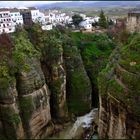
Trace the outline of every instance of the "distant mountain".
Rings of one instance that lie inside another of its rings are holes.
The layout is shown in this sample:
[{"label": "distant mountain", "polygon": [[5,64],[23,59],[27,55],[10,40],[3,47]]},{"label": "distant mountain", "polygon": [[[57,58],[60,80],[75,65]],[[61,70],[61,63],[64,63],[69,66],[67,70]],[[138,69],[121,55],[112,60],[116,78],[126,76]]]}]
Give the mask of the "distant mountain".
[{"label": "distant mountain", "polygon": [[122,7],[131,6],[136,7],[140,6],[140,1],[95,1],[97,2],[91,1],[82,2],[78,1],[73,1],[69,2],[63,2],[48,4],[44,4],[36,5],[36,7],[38,7],[40,9],[45,9],[60,8],[65,8],[80,7]]}]

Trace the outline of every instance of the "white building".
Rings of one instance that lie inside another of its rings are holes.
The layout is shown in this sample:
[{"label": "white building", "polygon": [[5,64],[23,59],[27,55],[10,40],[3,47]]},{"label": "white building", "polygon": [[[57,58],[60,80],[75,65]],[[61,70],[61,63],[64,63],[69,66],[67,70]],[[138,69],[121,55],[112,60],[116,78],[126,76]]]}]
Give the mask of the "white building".
[{"label": "white building", "polygon": [[84,14],[80,14],[80,16],[84,19],[82,20],[86,19],[86,15]]},{"label": "white building", "polygon": [[12,19],[10,15],[10,11],[7,10],[9,9],[0,9],[0,34],[3,33],[10,33],[15,31],[15,27],[12,21]]},{"label": "white building", "polygon": [[40,12],[39,11],[39,10],[34,7],[28,7],[28,8],[31,12],[32,21],[35,22],[38,20]]},{"label": "white building", "polygon": [[99,22],[100,17],[96,16],[93,18],[94,22]]},{"label": "white building", "polygon": [[[14,32],[16,27],[16,25],[21,25],[25,24],[25,19],[27,23],[27,24],[33,21],[34,22],[38,22],[40,23],[43,30],[51,30],[53,27],[54,26],[60,25],[64,25],[68,24],[72,22],[72,18],[64,13],[62,13],[59,11],[54,11],[54,13],[53,13],[49,11],[49,14],[47,16],[43,13],[41,12],[37,9],[33,7],[27,7],[29,8],[23,7],[19,7],[21,8],[15,8],[11,9],[1,8],[0,11],[0,34],[4,32],[9,33]],[[27,15],[23,16],[22,12],[26,12],[26,11],[30,13],[30,17]]]},{"label": "white building", "polygon": [[87,30],[91,30],[92,28],[92,23],[91,25],[90,21],[86,20],[82,21],[79,23],[79,25],[80,27],[86,29]]},{"label": "white building", "polygon": [[13,22],[15,26],[18,25],[23,25],[23,18],[18,9],[14,8],[15,9],[10,9],[10,15]]},{"label": "white building", "polygon": [[53,26],[52,24],[45,24],[47,25],[42,25],[42,30],[52,30]]},{"label": "white building", "polygon": [[55,26],[56,25],[63,24],[67,24],[72,22],[72,18],[69,16],[65,14],[67,13],[60,13],[59,11],[55,12],[49,10],[48,14],[47,12],[45,16],[45,21],[49,23],[51,23]]},{"label": "white building", "polygon": [[85,20],[92,24],[92,23],[99,22],[99,18],[101,17],[96,16],[94,17],[86,17]]}]

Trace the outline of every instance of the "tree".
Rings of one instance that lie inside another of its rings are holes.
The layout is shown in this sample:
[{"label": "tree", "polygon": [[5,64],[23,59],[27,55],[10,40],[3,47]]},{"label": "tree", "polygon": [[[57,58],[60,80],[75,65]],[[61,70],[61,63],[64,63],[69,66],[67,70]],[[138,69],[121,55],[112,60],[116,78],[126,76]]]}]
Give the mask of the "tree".
[{"label": "tree", "polygon": [[93,28],[94,27],[98,26],[98,22],[96,21],[92,23]]},{"label": "tree", "polygon": [[99,26],[105,28],[109,27],[108,26],[108,23],[103,11],[104,10],[101,10],[99,22]]},{"label": "tree", "polygon": [[73,24],[76,26],[80,25],[79,24],[83,19],[80,15],[76,14],[77,15],[72,16]]}]

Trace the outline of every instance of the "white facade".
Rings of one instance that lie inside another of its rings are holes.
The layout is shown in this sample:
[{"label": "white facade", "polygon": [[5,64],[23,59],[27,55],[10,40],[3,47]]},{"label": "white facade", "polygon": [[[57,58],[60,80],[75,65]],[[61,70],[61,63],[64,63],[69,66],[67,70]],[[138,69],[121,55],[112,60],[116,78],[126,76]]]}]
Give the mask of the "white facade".
[{"label": "white facade", "polygon": [[57,13],[59,12],[55,13],[49,11],[48,15],[46,16],[45,17],[45,21],[49,23],[52,23],[54,26],[58,24],[67,24],[72,22],[72,18],[64,13]]},{"label": "white facade", "polygon": [[12,21],[12,19],[10,15],[10,11],[0,11],[0,34],[3,33],[10,33],[15,31],[15,27]]},{"label": "white facade", "polygon": [[84,19],[82,20],[86,19],[86,15],[84,14],[80,14],[80,16]]},{"label": "white facade", "polygon": [[35,22],[37,19],[38,21],[39,13],[40,13],[39,10],[35,9],[37,10],[31,10],[32,21]]},{"label": "white facade", "polygon": [[21,14],[19,13],[21,12],[10,12],[10,15],[12,20],[15,26],[16,25],[23,25],[23,18]]},{"label": "white facade", "polygon": [[49,25],[42,25],[42,30],[52,30],[53,27],[52,24],[47,24]]},{"label": "white facade", "polygon": [[92,24],[87,20],[83,20],[85,21],[81,21],[79,24],[80,27],[85,29],[88,30],[92,29]]}]

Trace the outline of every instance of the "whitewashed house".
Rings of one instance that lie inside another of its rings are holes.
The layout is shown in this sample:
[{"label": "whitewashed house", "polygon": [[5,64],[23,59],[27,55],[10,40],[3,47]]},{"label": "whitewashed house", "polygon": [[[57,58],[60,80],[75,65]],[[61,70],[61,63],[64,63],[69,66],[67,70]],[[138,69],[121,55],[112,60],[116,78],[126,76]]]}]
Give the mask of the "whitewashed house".
[{"label": "whitewashed house", "polygon": [[49,14],[49,16],[45,16],[44,13],[41,12],[37,9],[33,7],[27,7],[29,8],[23,7],[19,7],[21,8],[15,8],[11,9],[1,8],[0,11],[0,34],[6,32],[4,33],[9,33],[14,32],[17,25],[23,25],[23,24],[32,26],[33,21],[34,22],[38,22],[40,23],[43,30],[51,30],[55,24],[56,27],[57,23],[56,21],[60,22],[64,21],[64,18],[65,14],[60,14],[56,16],[55,14]]},{"label": "whitewashed house", "polygon": [[92,28],[92,24],[88,21],[90,20],[83,20],[85,21],[81,21],[79,24],[80,27],[86,30],[91,30]]},{"label": "whitewashed house", "polygon": [[23,18],[18,9],[14,8],[15,9],[10,9],[10,14],[12,21],[16,27],[17,24],[18,25],[23,25]]},{"label": "whitewashed house", "polygon": [[80,15],[83,19],[84,21],[86,19],[86,15],[84,14],[80,14]]},{"label": "whitewashed house", "polygon": [[12,21],[12,19],[10,15],[10,11],[7,9],[2,9],[4,8],[0,9],[0,34],[3,33],[10,33],[15,31],[15,27]]},{"label": "whitewashed house", "polygon": [[45,16],[45,21],[49,23],[52,23],[54,27],[55,26],[61,24],[68,24],[72,22],[72,18],[69,16],[65,14],[67,13],[63,13],[56,11],[58,12],[54,12],[49,10],[48,14],[47,12]]},{"label": "whitewashed house", "polygon": [[94,16],[94,22],[99,22],[100,17],[96,16],[95,18]]},{"label": "whitewashed house", "polygon": [[32,11],[31,12],[32,21],[35,22],[37,21],[40,13],[39,10],[34,7],[28,7],[28,10]]},{"label": "whitewashed house", "polygon": [[42,27],[42,30],[52,30],[53,29],[53,25],[51,24],[46,24],[42,25],[41,29]]},{"label": "whitewashed house", "polygon": [[55,14],[51,13],[50,12],[48,17],[50,18],[48,18],[50,23],[56,22],[55,21],[56,19]]}]

